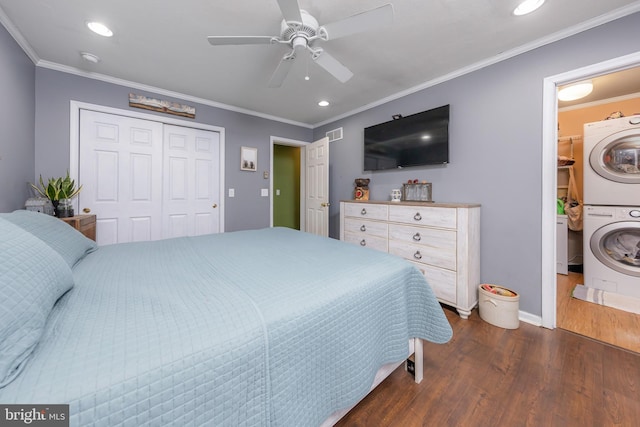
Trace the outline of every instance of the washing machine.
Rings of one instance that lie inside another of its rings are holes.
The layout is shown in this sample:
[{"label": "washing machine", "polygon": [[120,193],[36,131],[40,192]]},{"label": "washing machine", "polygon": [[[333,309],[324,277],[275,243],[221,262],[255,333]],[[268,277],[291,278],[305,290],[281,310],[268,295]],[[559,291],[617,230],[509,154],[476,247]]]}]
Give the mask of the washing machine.
[{"label": "washing machine", "polygon": [[583,225],[584,237],[584,252],[583,256],[584,282],[585,286],[624,295],[640,298],[640,206],[631,207],[605,206],[587,206],[584,209]]},{"label": "washing machine", "polygon": [[585,205],[640,206],[640,115],[584,124],[584,183],[583,201]]}]

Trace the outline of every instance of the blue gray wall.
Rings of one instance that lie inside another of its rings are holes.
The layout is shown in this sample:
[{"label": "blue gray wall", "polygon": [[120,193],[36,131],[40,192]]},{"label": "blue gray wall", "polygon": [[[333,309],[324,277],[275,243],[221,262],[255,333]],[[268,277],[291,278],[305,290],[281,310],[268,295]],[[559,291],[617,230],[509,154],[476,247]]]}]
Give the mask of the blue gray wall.
[{"label": "blue gray wall", "polygon": [[2,99],[0,106],[0,212],[7,212],[24,207],[24,202],[30,195],[28,183],[34,180],[34,140],[35,92],[34,83],[35,67],[32,62],[2,25],[0,25],[0,95]]},{"label": "blue gray wall", "polygon": [[[36,68],[35,172],[46,177],[64,175],[69,167],[69,106],[71,100],[127,110],[142,111],[128,106],[128,93],[132,92],[155,98],[173,100],[196,107],[196,122],[225,128],[225,187],[235,189],[235,198],[228,198],[225,190],[225,231],[233,231],[243,229],[269,227],[270,210],[269,197],[260,197],[260,188],[269,188],[269,181],[264,179],[262,171],[269,170],[270,135],[305,141],[312,141],[312,129],[297,126],[169,97],[44,68]],[[258,147],[258,172],[240,172],[240,146]],[[144,110],[149,113],[164,117],[167,115]]]},{"label": "blue gray wall", "polygon": [[[502,284],[521,293],[520,310],[536,315],[541,315],[541,235],[543,78],[638,51],[640,14],[635,14],[504,61],[321,127],[314,129],[314,139],[324,136],[325,132],[343,126],[344,139],[330,144],[331,236],[337,236],[339,228],[339,200],[352,198],[354,178],[370,177],[371,199],[388,201],[390,192],[410,178],[433,182],[433,199],[438,202],[476,202],[482,204],[481,237],[481,278],[483,282]],[[444,166],[413,168],[397,171],[363,173],[362,164],[363,128],[389,120],[393,114],[407,115],[440,106],[451,104],[450,129],[450,164]]]}]

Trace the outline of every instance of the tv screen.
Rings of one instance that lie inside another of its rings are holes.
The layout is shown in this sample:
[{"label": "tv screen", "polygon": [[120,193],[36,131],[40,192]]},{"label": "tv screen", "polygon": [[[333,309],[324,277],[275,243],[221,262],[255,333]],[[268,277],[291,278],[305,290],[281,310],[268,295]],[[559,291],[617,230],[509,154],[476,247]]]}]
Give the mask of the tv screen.
[{"label": "tv screen", "polygon": [[449,162],[448,132],[449,116],[449,104],[441,107],[375,125],[364,129],[364,171],[371,171],[440,164],[445,164]]}]

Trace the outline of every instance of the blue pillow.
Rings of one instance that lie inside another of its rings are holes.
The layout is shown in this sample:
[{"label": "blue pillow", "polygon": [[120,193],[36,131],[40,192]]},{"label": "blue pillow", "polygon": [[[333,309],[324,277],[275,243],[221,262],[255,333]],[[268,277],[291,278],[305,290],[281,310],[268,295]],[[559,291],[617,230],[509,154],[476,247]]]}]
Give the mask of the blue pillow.
[{"label": "blue pillow", "polygon": [[69,225],[59,219],[49,215],[37,212],[22,210],[18,210],[7,214],[0,214],[0,217],[5,219],[21,227],[43,241],[62,256],[71,268],[87,254],[97,249],[97,244]]},{"label": "blue pillow", "polygon": [[63,258],[45,243],[20,227],[0,217],[0,388],[8,384],[22,371],[43,333],[47,318],[57,300],[66,292],[73,287],[73,276],[70,268]]}]

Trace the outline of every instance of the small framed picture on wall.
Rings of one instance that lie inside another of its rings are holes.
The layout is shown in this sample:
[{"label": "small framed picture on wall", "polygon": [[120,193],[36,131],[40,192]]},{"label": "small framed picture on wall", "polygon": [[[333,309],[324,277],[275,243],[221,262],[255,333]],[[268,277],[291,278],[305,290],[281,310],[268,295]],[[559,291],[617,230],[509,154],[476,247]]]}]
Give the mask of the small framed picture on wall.
[{"label": "small framed picture on wall", "polygon": [[257,148],[245,147],[241,147],[241,160],[240,169],[247,171],[257,171]]}]

